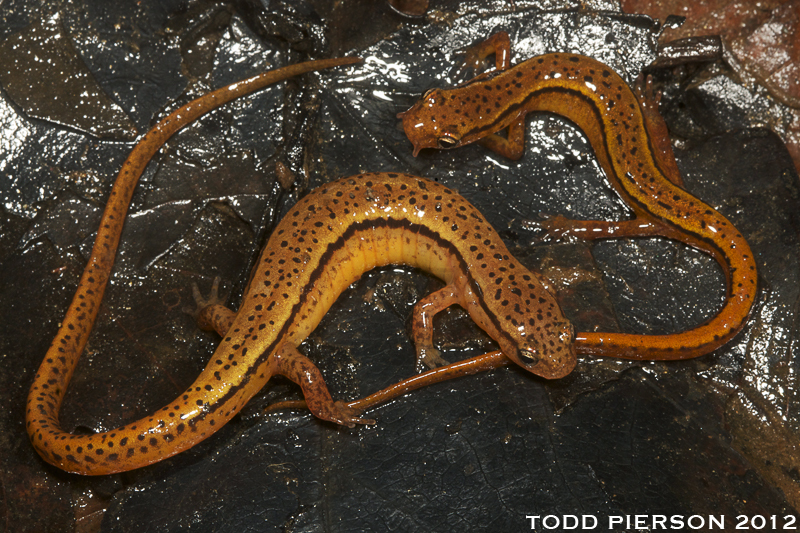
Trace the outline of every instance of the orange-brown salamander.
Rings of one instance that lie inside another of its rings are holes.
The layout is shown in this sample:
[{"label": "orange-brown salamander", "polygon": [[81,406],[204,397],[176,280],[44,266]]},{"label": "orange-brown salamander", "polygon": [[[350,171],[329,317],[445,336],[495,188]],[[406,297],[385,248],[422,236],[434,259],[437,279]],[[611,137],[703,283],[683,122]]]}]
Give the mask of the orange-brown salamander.
[{"label": "orange-brown salamander", "polygon": [[446,286],[417,302],[412,321],[418,361],[432,367],[440,361],[432,342],[432,319],[436,312],[457,303],[496,341],[506,357],[530,371],[550,379],[567,375],[575,365],[574,332],[545,284],[511,256],[498,235],[472,205],[448,187],[421,178],[395,173],[358,175],[325,185],[303,197],[276,227],[255,266],[238,313],[195,296],[203,310],[198,313],[201,326],[217,330],[223,338],[204,370],[188,389],[158,412],[114,430],[90,435],[74,435],[62,430],[58,420],[59,408],[94,321],[112,265],[132,190],[149,160],[176,130],[226,101],[286,77],[321,68],[354,63],[354,58],[298,64],[229,86],[191,102],[162,121],[140,141],[123,166],[106,207],[94,249],[66,317],[35,378],[28,398],[27,429],[35,449],[48,462],[70,472],[95,475],[124,471],[148,465],[185,450],[216,432],[276,373],[298,382],[313,413],[319,418],[350,426],[373,422],[362,418],[345,404],[333,401],[317,368],[296,348],[312,331],[340,293],[366,271],[379,265],[402,264],[417,266],[445,280]]},{"label": "orange-brown salamander", "polygon": [[[467,52],[467,62],[474,65],[494,53],[497,70],[482,74],[457,88],[429,90],[411,109],[399,115],[416,154],[423,148],[454,148],[475,142],[514,160],[522,156],[526,114],[539,111],[555,113],[572,121],[585,133],[609,182],[633,211],[635,218],[619,222],[593,221],[571,221],[559,216],[545,221],[542,225],[552,237],[570,236],[585,239],[661,236],[681,241],[713,256],[721,266],[727,282],[726,300],[719,313],[692,330],[666,335],[644,335],[592,332],[576,332],[577,353],[645,360],[668,360],[693,358],[710,352],[728,342],[744,325],[756,295],[756,266],[750,247],[738,230],[720,213],[684,190],[664,124],[657,110],[658,98],[653,96],[649,81],[634,93],[619,75],[595,59],[568,53],[557,53],[534,57],[510,68],[510,43],[507,33],[499,33]],[[506,138],[496,133],[507,128]]]}]

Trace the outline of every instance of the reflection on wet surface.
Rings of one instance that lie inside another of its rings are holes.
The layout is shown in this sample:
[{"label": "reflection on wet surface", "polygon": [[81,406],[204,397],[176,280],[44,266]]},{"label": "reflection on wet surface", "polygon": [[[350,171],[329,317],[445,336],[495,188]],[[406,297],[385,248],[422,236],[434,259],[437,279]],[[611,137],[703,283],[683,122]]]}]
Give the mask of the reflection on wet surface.
[{"label": "reflection on wet surface", "polygon": [[[25,102],[45,92],[28,79],[12,90],[5,79],[0,119],[0,190],[5,208],[1,225],[4,378],[0,390],[6,391],[6,486],[23,487],[9,523],[40,524],[47,531],[72,521],[86,494],[102,495],[106,529],[175,528],[198,521],[220,531],[234,523],[226,510],[277,530],[287,523],[323,525],[325,516],[340,516],[342,531],[395,515],[398,527],[444,528],[435,517],[466,509],[450,526],[473,527],[491,517],[512,529],[526,513],[582,508],[595,513],[782,513],[797,503],[797,297],[800,262],[794,221],[799,196],[796,176],[776,137],[760,131],[723,132],[746,116],[769,109],[760,98],[740,100],[728,79],[711,80],[688,92],[668,87],[663,108],[681,146],[677,156],[689,190],[728,216],[747,237],[759,260],[761,295],[749,326],[727,347],[693,362],[644,364],[586,359],[567,379],[545,383],[507,369],[422,390],[375,411],[377,427],[345,432],[292,412],[259,416],[261,406],[296,394],[290,383],[272,381],[241,417],[209,441],[175,459],[120,479],[79,481],[44,467],[28,444],[21,423],[26,389],[76,283],[109,185],[132,145],[123,134],[132,123],[142,132],[159,115],[203,91],[266,67],[302,59],[284,40],[260,38],[236,12],[223,29],[143,3],[139,11],[86,10],[61,16],[60,27],[32,7],[9,41],[34,50],[41,39],[77,41],[58,81],[73,98],[86,91],[86,111],[71,105],[36,109]],[[652,26],[598,13],[507,12],[507,2],[481,3],[481,15],[456,16],[464,6],[452,6],[446,23],[406,25],[357,53],[368,60],[359,68],[310,76],[224,108],[178,135],[150,167],[135,198],[115,275],[99,323],[65,402],[64,420],[76,428],[110,428],[161,407],[197,375],[218,340],[202,334],[180,310],[189,298],[191,281],[207,284],[220,273],[235,302],[248,278],[248,265],[276,219],[307,189],[330,179],[363,171],[400,170],[427,176],[454,187],[480,209],[523,263],[550,276],[571,319],[584,330],[655,332],[682,330],[703,321],[721,305],[722,277],[711,258],[662,239],[599,243],[539,243],[522,222],[543,213],[586,219],[624,219],[631,213],[607,186],[584,135],[555,116],[529,117],[525,158],[509,163],[474,146],[450,153],[424,152],[415,160],[395,118],[429,88],[464,82],[456,52],[502,27],[512,34],[513,62],[551,50],[573,50],[600,58],[630,81],[655,57]],[[413,271],[371,272],[342,297],[304,347],[340,398],[362,396],[411,374],[414,355],[405,327],[412,296],[429,293],[437,283]],[[441,320],[437,342],[454,361],[493,347],[464,315],[454,310]],[[271,169],[279,158],[288,161],[296,180],[289,189],[277,184]],[[182,50],[207,53],[189,78],[181,71]],[[171,35],[188,19],[196,30],[183,49]],[[380,510],[366,518],[358,510],[367,504]]]}]

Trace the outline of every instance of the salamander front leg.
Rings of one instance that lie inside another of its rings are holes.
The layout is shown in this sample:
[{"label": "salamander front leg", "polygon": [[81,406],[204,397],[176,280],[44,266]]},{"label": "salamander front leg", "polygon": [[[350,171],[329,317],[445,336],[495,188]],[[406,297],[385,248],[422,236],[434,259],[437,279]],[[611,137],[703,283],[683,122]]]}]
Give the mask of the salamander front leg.
[{"label": "salamander front leg", "polygon": [[440,355],[440,351],[433,346],[433,318],[436,314],[450,306],[460,302],[456,288],[452,284],[430,294],[418,302],[413,309],[412,324],[412,332],[417,354],[416,369],[418,373],[430,368],[448,364]]},{"label": "salamander front leg", "polygon": [[284,376],[296,383],[301,387],[308,408],[316,417],[353,428],[357,424],[375,424],[374,420],[361,418],[356,416],[359,412],[340,401],[334,402],[326,386],[322,375],[318,368],[305,356],[300,353],[295,346],[285,343],[274,356],[276,363],[276,373]]},{"label": "salamander front leg", "polygon": [[465,69],[469,68],[475,71],[482,69],[488,56],[495,55],[495,66],[498,71],[507,70],[510,65],[510,39],[507,32],[502,31],[492,35],[485,40],[479,43],[462,50],[460,53],[464,55],[463,68]]},{"label": "salamander front leg", "polygon": [[196,283],[192,283],[193,296],[195,303],[195,308],[188,307],[183,310],[193,316],[200,328],[205,331],[215,331],[221,336],[225,336],[231,325],[236,315],[236,313],[224,305],[227,297],[219,297],[219,287],[220,279],[217,275],[213,281],[212,287],[208,297],[203,297]]},{"label": "salamander front leg", "polygon": [[[503,71],[509,68],[511,53],[509,35],[505,32],[498,32],[485,40],[466,49],[462,52],[465,56],[461,70],[471,69],[476,72],[482,69],[486,62],[486,58],[491,55],[495,55],[495,66],[497,71]],[[507,136],[504,137],[495,133],[485,136],[478,141],[482,146],[511,160],[517,160],[521,158],[524,152],[525,115],[523,115],[518,121],[511,124],[507,129]]]}]

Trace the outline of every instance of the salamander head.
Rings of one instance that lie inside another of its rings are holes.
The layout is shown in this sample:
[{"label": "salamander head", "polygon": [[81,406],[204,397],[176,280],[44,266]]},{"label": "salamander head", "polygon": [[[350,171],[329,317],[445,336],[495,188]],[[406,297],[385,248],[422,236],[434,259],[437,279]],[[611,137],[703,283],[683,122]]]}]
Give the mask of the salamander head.
[{"label": "salamander head", "polygon": [[403,127],[407,136],[414,146],[413,155],[416,157],[420,150],[424,148],[450,149],[461,146],[461,134],[451,117],[454,111],[445,103],[445,97],[440,89],[431,89],[425,93],[419,101],[407,111],[398,114],[397,118],[402,119]]},{"label": "salamander head", "polygon": [[573,325],[565,319],[563,321],[553,322],[542,327],[543,335],[521,335],[516,341],[514,346],[505,347],[501,345],[504,353],[518,365],[535,374],[548,379],[557,379],[568,375],[573,369],[576,363],[575,335]]}]

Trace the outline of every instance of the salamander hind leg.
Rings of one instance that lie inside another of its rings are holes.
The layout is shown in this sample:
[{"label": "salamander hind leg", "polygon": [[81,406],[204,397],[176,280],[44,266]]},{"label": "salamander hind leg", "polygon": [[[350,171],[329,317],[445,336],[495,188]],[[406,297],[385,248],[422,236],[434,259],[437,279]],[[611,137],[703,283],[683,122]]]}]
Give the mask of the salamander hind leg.
[{"label": "salamander hind leg", "polygon": [[235,317],[235,312],[231,310],[224,305],[227,297],[220,297],[219,292],[219,287],[220,279],[217,275],[213,281],[211,290],[208,297],[203,297],[196,283],[192,284],[193,297],[195,302],[195,307],[185,307],[184,312],[193,316],[200,328],[205,331],[216,331],[220,336],[224,336],[229,329]]},{"label": "salamander hind leg", "polygon": [[430,294],[418,302],[413,309],[412,322],[412,331],[417,355],[416,364],[416,371],[420,372],[440,366],[446,365],[448,362],[441,357],[440,351],[433,346],[433,316],[450,306],[460,302],[455,286],[451,284],[437,291]]},{"label": "salamander hind leg", "polygon": [[633,89],[641,108],[645,124],[653,150],[654,159],[666,178],[678,187],[685,188],[676,162],[669,135],[667,126],[659,110],[661,94],[654,90],[652,76],[640,74],[637,78]]},{"label": "salamander hind leg", "polygon": [[295,346],[285,342],[278,350],[274,356],[277,364],[276,372],[290,379],[301,387],[307,407],[316,417],[353,428],[357,424],[374,424],[375,420],[358,417],[359,411],[350,407],[344,402],[339,401],[334,402],[326,386],[322,375],[318,368],[305,356],[300,353]]}]

